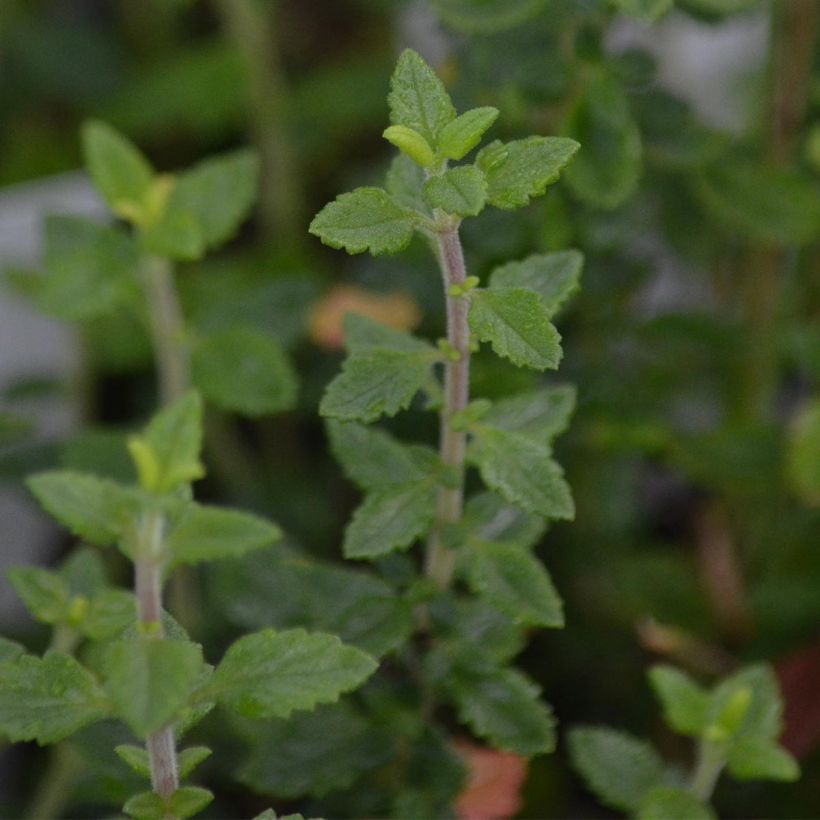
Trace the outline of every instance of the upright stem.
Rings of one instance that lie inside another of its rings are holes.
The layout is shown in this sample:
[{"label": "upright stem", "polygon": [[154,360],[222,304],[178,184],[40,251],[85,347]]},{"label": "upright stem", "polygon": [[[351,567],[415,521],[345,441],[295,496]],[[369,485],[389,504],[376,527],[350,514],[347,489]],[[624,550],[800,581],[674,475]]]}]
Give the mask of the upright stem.
[{"label": "upright stem", "polygon": [[185,325],[173,277],[173,269],[170,261],[162,257],[150,256],[145,259],[143,267],[143,284],[148,305],[149,327],[159,375],[159,391],[161,404],[166,405],[180,397],[190,386],[190,367],[189,356],[185,341]]},{"label": "upright stem", "polygon": [[[158,512],[145,513],[141,522],[136,553],[135,570],[135,593],[137,598],[138,618],[147,640],[162,638],[164,634],[161,620],[162,608],[162,568],[161,557],[165,526],[164,516]],[[167,800],[179,786],[178,768],[173,727],[167,726],[151,734],[146,743],[149,758],[152,786],[155,793]]]},{"label": "upright stem", "polygon": [[442,463],[454,473],[456,487],[440,486],[437,493],[435,523],[428,544],[425,569],[427,574],[440,589],[446,589],[451,582],[454,569],[455,554],[442,543],[442,530],[448,524],[457,523],[461,518],[463,510],[463,488],[466,433],[452,429],[450,422],[453,415],[466,408],[469,398],[470,339],[467,320],[469,303],[463,296],[450,296],[449,286],[462,284],[467,276],[457,225],[438,233],[438,249],[445,294],[447,314],[447,340],[452,351],[458,354],[458,359],[445,363],[444,397],[440,415],[440,444],[439,453]]},{"label": "upright stem", "polygon": [[724,755],[714,744],[704,740],[700,744],[698,751],[698,757],[695,769],[692,775],[690,787],[691,792],[703,802],[708,802],[711,797],[725,763]]}]

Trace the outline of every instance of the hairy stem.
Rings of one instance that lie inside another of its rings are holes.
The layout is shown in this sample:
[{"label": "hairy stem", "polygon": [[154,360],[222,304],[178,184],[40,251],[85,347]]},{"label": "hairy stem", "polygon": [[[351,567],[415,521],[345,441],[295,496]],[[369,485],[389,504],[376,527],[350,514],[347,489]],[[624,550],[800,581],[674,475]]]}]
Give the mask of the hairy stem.
[{"label": "hairy stem", "polygon": [[699,744],[697,762],[690,782],[690,791],[703,802],[708,802],[711,798],[713,792],[725,763],[724,754],[713,744],[704,740]]},{"label": "hairy stem", "polygon": [[188,389],[190,382],[190,367],[189,356],[185,341],[185,326],[173,277],[172,262],[162,257],[150,256],[145,259],[143,267],[143,285],[148,306],[149,329],[158,370],[160,403],[166,405],[177,399]]},{"label": "hairy stem", "polygon": [[458,360],[445,362],[444,397],[440,417],[440,442],[439,453],[442,463],[454,473],[456,487],[439,486],[436,500],[436,519],[428,544],[425,569],[427,574],[440,589],[446,589],[451,582],[454,569],[455,555],[453,551],[445,547],[442,541],[442,531],[445,526],[460,521],[463,509],[463,488],[466,432],[453,430],[450,423],[451,416],[466,408],[469,398],[470,337],[467,320],[469,303],[463,296],[450,296],[449,286],[462,284],[467,276],[457,227],[452,227],[438,233],[438,249],[445,294],[447,314],[447,340],[451,349],[458,354]]},{"label": "hairy stem", "polygon": [[[161,620],[162,608],[162,568],[161,557],[165,526],[164,516],[158,512],[151,512],[144,515],[140,525],[135,564],[135,593],[137,598],[138,618],[144,634],[149,639],[162,638],[164,633]],[[179,786],[178,768],[174,734],[172,726],[167,726],[153,733],[148,738],[146,744],[149,757],[152,785],[154,792],[164,799],[168,799]]]}]

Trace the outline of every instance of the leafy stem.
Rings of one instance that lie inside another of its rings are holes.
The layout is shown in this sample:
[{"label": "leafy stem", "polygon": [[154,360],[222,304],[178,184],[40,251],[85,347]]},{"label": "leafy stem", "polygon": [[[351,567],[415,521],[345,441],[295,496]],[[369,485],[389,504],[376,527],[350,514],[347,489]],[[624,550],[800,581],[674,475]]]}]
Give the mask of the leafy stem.
[{"label": "leafy stem", "polygon": [[709,801],[726,762],[724,754],[720,748],[704,738],[699,745],[696,765],[692,775],[690,787],[693,794],[705,803]]},{"label": "leafy stem", "polygon": [[443,465],[453,471],[456,477],[454,487],[440,486],[437,492],[435,523],[429,539],[426,560],[426,573],[441,590],[449,587],[454,571],[455,553],[442,544],[442,531],[445,526],[459,522],[463,509],[463,487],[466,435],[465,430],[455,430],[451,424],[452,417],[466,408],[469,400],[470,339],[468,321],[469,302],[462,296],[451,295],[450,287],[462,285],[467,277],[457,224],[437,234],[439,257],[445,294],[447,315],[447,343],[457,356],[446,359],[444,378],[444,398],[441,410],[439,455]]}]

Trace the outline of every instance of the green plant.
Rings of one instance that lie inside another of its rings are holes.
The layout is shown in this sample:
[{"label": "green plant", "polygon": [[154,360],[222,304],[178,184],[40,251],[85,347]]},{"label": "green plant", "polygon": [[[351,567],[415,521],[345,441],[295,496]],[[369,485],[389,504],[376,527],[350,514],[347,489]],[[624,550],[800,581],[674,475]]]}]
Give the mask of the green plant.
[{"label": "green plant", "polygon": [[[473,150],[499,114],[495,108],[476,108],[458,116],[441,81],[416,52],[404,51],[392,77],[389,100],[392,123],[383,136],[401,150],[388,172],[386,189],[367,186],[340,196],[315,217],[309,229],[329,246],[378,255],[400,251],[419,232],[440,260],[448,328],[436,345],[352,314],[345,319],[347,356],[341,373],[328,386],[321,403],[333,450],[349,476],[366,494],[344,534],[345,557],[373,561],[415,607],[415,638],[406,631],[397,647],[415,675],[421,715],[440,714],[444,703],[455,709],[459,721],[493,747],[527,757],[551,751],[555,742],[553,715],[540,699],[538,686],[509,663],[522,647],[527,627],[562,627],[563,606],[548,574],[531,549],[550,521],[573,519],[575,506],[551,447],[553,439],[567,426],[575,393],[566,386],[544,386],[495,401],[470,396],[470,364],[482,341],[511,363],[539,371],[556,368],[561,358],[560,337],[550,319],[577,287],[582,259],[577,252],[538,254],[494,268],[484,288],[476,275],[468,277],[458,230],[464,218],[477,216],[487,204],[509,211],[525,205],[552,185],[580,146],[570,138],[534,136],[505,143],[497,140],[480,149],[474,161],[452,166]],[[404,444],[387,432],[364,425],[410,407],[418,393],[424,395],[424,408],[439,413],[439,448]],[[446,813],[461,781],[456,765],[454,776],[440,786],[413,783],[406,770],[391,809],[398,816]],[[427,541],[421,577],[413,561],[397,556],[422,539]],[[476,467],[488,491],[475,493],[464,504],[468,467]],[[413,731],[418,741],[428,740],[420,725]],[[443,385],[436,376],[438,366],[443,369]]]},{"label": "green plant", "polygon": [[758,779],[793,781],[799,776],[799,768],[794,758],[776,743],[782,729],[782,703],[775,676],[768,666],[761,664],[745,667],[707,690],[682,671],[667,665],[656,666],[649,671],[649,681],[662,706],[664,719],[670,728],[697,741],[696,763],[689,775],[676,765],[666,765],[652,746],[626,733],[601,727],[580,727],[569,732],[570,753],[575,767],[604,805],[644,820],[708,820],[716,816],[709,802],[722,771],[726,769],[733,778],[743,781]]},{"label": "green plant", "polygon": [[[92,557],[75,555],[60,573],[31,567],[15,569],[11,577],[16,590],[36,618],[54,627],[53,647],[40,658],[9,642],[2,644],[3,659],[0,663],[0,731],[13,741],[60,742],[98,720],[120,719],[145,747],[122,743],[112,750],[138,774],[150,779],[152,788],[128,798],[122,811],[134,818],[187,818],[197,813],[213,799],[209,790],[178,782],[211,753],[200,745],[177,751],[177,742],[218,703],[247,718],[287,718],[294,710],[310,710],[361,684],[377,666],[365,652],[342,643],[336,636],[295,629],[280,631],[265,629],[239,638],[229,646],[214,669],[205,660],[202,646],[191,641],[182,627],[162,609],[162,588],[177,567],[243,555],[270,545],[281,537],[278,527],[256,516],[192,501],[190,483],[204,476],[201,462],[202,410],[199,395],[191,391],[154,417],[142,433],[129,439],[129,449],[139,475],[139,484],[129,486],[88,474],[56,470],[33,476],[28,486],[47,511],[84,541],[103,547],[115,544],[133,565],[134,595],[106,586]],[[68,653],[83,640],[83,662]]]}]

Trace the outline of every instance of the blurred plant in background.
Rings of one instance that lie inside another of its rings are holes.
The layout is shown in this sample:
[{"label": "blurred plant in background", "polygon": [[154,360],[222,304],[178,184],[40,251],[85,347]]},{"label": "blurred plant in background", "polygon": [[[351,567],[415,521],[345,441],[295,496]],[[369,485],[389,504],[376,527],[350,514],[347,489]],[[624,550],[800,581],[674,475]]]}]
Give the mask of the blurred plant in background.
[{"label": "blurred plant in background", "polygon": [[[243,629],[356,621],[340,599],[331,612],[321,589],[339,573],[341,531],[358,497],[331,460],[316,411],[322,391],[339,367],[333,300],[364,306],[371,317],[441,336],[438,287],[421,244],[395,260],[341,259],[307,235],[308,217],[335,192],[382,177],[389,156],[378,136],[386,119],[387,78],[400,47],[411,45],[438,68],[460,110],[493,104],[504,112],[497,135],[505,141],[535,132],[569,135],[585,146],[559,184],[516,216],[489,210],[464,226],[470,271],[483,276],[498,262],[572,246],[585,254],[584,288],[559,323],[568,355],[561,376],[580,386],[574,426],[556,448],[576,497],[577,523],[553,526],[542,546],[566,602],[567,629],[535,636],[519,662],[547,693],[564,727],[601,722],[653,740],[666,759],[688,767],[692,755],[658,721],[644,672],[654,659],[673,663],[710,686],[746,662],[768,661],[777,671],[785,698],[785,746],[801,760],[803,779],[792,785],[718,783],[713,802],[721,817],[818,815],[820,559],[820,423],[820,255],[818,26],[820,9],[813,0],[306,0],[297,4],[262,0],[73,2],[6,0],[0,8],[0,183],[9,185],[80,167],[78,128],[87,117],[102,118],[133,139],[159,169],[178,168],[251,142],[259,154],[263,179],[255,222],[215,258],[178,262],[180,312],[203,339],[240,324],[287,350],[302,381],[295,409],[283,415],[239,417],[231,405],[207,413],[203,498],[247,506],[279,521],[288,547],[247,557],[231,567],[191,575],[203,605],[195,637],[224,648]],[[36,372],[3,388],[0,473],[11,487],[35,469],[59,465],[129,480],[120,431],[145,416],[156,401],[150,335],[133,312],[70,314],[73,302],[55,293],[36,304],[73,323],[83,355],[81,372],[60,383],[45,383]],[[383,740],[351,710],[269,726],[250,753],[246,726],[216,721],[197,739],[218,749],[198,770],[216,794],[213,815],[248,816],[268,804],[338,817],[366,813],[371,773],[383,764]],[[521,793],[517,775],[502,781],[525,817],[599,815],[560,744],[558,754],[534,759]],[[127,793],[127,769],[89,744],[78,750],[60,786],[65,812],[90,816]],[[707,89],[686,87],[672,59],[688,37],[710,42],[729,31],[749,35],[744,74],[710,76]],[[82,415],[82,426],[71,438],[43,441],[15,408],[67,393]],[[21,747],[5,753],[2,811],[15,816],[35,792],[41,750]],[[477,394],[493,398],[538,385],[538,377],[477,356],[473,380]],[[436,432],[415,414],[394,420],[394,433],[431,442]],[[217,760],[235,750],[240,780],[262,793],[256,803]],[[1,631],[44,646],[46,634],[18,621]],[[415,761],[420,782],[442,771],[435,759]],[[66,221],[52,220],[45,238],[64,241]],[[305,556],[326,562],[318,574],[306,571]],[[110,577],[122,579],[125,566],[111,559]],[[327,763],[340,757],[350,764],[341,775]],[[711,91],[722,118],[702,102]],[[400,713],[383,720],[400,734]],[[55,563],[69,544],[54,540]],[[6,284],[23,291],[19,271]]]}]

